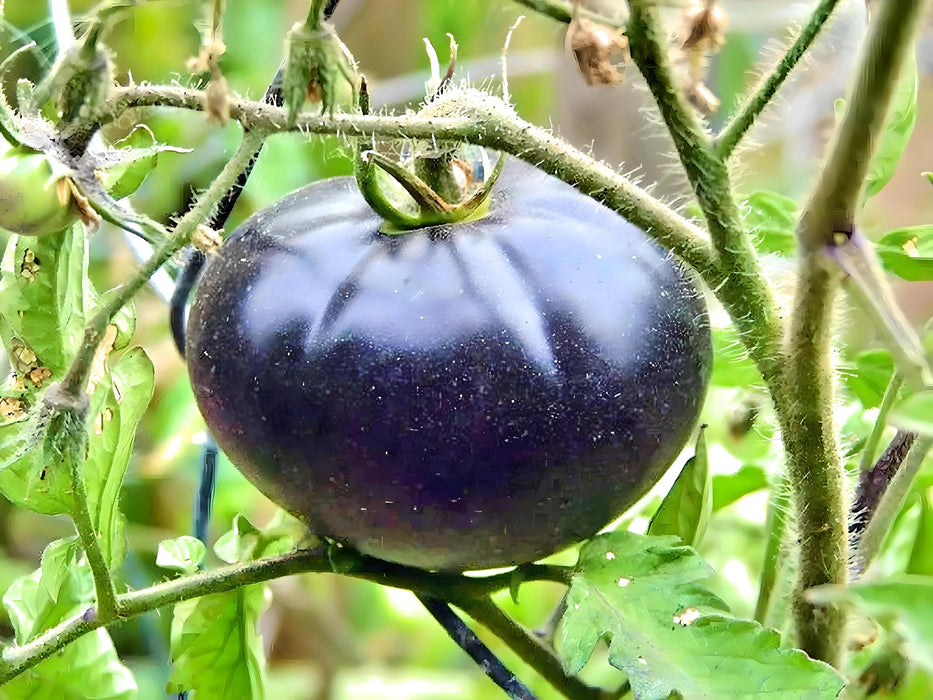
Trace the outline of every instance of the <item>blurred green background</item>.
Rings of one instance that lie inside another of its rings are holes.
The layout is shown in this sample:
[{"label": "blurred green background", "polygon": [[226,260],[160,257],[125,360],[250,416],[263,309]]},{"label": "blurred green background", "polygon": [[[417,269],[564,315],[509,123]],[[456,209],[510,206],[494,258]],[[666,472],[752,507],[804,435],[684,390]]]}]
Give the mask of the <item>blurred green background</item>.
[{"label": "blurred green background", "polygon": [[[684,182],[636,72],[629,66],[625,84],[609,88],[587,88],[564,46],[564,27],[503,0],[344,0],[333,20],[367,77],[375,105],[394,111],[417,107],[429,69],[422,38],[428,37],[445,63],[450,32],[460,45],[458,78],[499,91],[499,58],[506,35],[520,14],[528,15],[514,32],[509,55],[511,94],[519,113],[630,172],[671,202],[686,203]],[[499,692],[433,622],[410,594],[327,574],[274,581],[272,606],[261,623],[270,663],[269,696],[281,698],[495,698]],[[192,400],[183,365],[170,342],[165,304],[148,289],[137,298],[137,342],[145,347],[156,367],[156,395],[140,430],[122,501],[133,555],[126,565],[130,584],[139,588],[166,576],[153,565],[158,541],[189,532],[203,426]],[[832,101],[842,93],[865,17],[862,1],[843,2],[840,20],[828,33],[740,153],[741,190],[768,188],[799,199],[805,192],[832,122]],[[759,487],[752,494],[717,511],[700,553],[718,569],[714,587],[741,616],[753,612],[763,548],[767,481],[778,466],[767,420],[740,438],[729,431],[729,415],[757,389],[716,389],[711,393],[706,410],[714,473],[730,474],[745,466]],[[160,142],[193,150],[160,155],[159,165],[133,199],[134,206],[166,224],[215,176],[240,139],[237,125],[209,126],[200,114],[150,111],[144,118]],[[110,36],[120,82],[200,84],[186,69],[186,60],[199,51],[207,1],[153,0],[128,13]],[[228,49],[220,64],[233,92],[258,99],[282,58],[284,33],[307,12],[307,0],[228,0],[222,35]],[[773,56],[795,18],[791,5],[754,1],[723,3],[733,18],[724,51],[711,62],[707,81],[724,106],[710,121],[717,128]],[[894,180],[869,206],[862,219],[869,234],[933,220],[933,192],[919,172],[933,169],[933,83],[930,57],[921,53],[920,121]],[[229,226],[291,190],[317,179],[351,172],[345,146],[337,139],[283,135],[270,139]],[[71,533],[69,521],[16,510],[0,498],[0,590],[35,567],[46,542]],[[137,674],[142,698],[165,697],[168,609],[112,630],[122,657]],[[219,473],[211,540],[227,530],[238,511],[260,525],[271,519],[275,509],[224,460]],[[44,1],[6,0],[4,53],[27,37],[54,55],[54,40]],[[92,266],[98,289],[121,282],[134,262],[122,235],[106,227],[93,237]],[[561,593],[555,585],[534,584],[523,586],[519,606],[500,596],[506,610],[531,627],[541,627]],[[911,318],[922,323],[933,311],[931,286],[913,283],[903,301]],[[556,697],[548,685],[521,665],[499,642],[489,642],[542,698]],[[598,657],[585,671],[587,681],[614,687],[620,678]],[[659,500],[655,494],[625,520],[642,528]],[[856,321],[848,332],[863,346],[872,342]],[[78,18],[93,3],[73,0],[71,9]],[[11,634],[0,610],[0,637]],[[889,567],[901,567],[894,547]],[[610,13],[623,2],[602,2]],[[679,10],[671,7],[667,16],[676,23]]]}]

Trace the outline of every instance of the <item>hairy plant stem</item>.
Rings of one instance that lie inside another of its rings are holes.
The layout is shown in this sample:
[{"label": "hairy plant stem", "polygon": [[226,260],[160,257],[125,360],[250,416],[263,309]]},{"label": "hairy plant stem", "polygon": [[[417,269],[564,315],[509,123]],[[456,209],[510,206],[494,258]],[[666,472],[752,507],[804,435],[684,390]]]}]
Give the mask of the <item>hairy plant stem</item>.
[{"label": "hairy plant stem", "polygon": [[837,281],[815,254],[803,252],[798,267],[798,278],[787,343],[787,364],[784,387],[781,394],[783,410],[779,412],[798,537],[798,575],[792,602],[799,646],[813,657],[837,665],[841,659],[845,614],[842,608],[817,609],[803,596],[808,588],[825,584],[844,584],[847,576],[847,504],[844,493],[844,474],[832,411],[834,377],[831,361],[833,306]]},{"label": "hairy plant stem", "polygon": [[712,289],[729,312],[744,344],[768,386],[774,391],[780,374],[780,327],[777,307],[771,290],[765,281],[758,259],[746,230],[733,192],[727,163],[717,152],[705,128],[675,82],[667,55],[666,36],[658,18],[656,3],[649,0],[629,0],[630,16],[627,32],[633,60],[644,77],[671,136],[678,154],[704,215],[717,256],[718,268],[724,272],[719,285]]},{"label": "hairy plant stem", "polygon": [[603,697],[603,691],[586,685],[576,678],[565,673],[558,658],[543,642],[505,613],[488,597],[479,598],[454,598],[450,601],[509,645],[519,656],[533,667],[557,690],[572,700],[598,700]]},{"label": "hairy plant stem", "polygon": [[888,0],[880,5],[863,50],[848,108],[798,226],[800,253],[796,291],[786,347],[787,358],[784,385],[774,399],[780,399],[779,412],[799,536],[798,577],[792,602],[799,645],[812,656],[837,666],[842,656],[846,615],[841,607],[817,608],[805,598],[806,589],[825,584],[846,584],[848,572],[848,506],[844,494],[843,467],[833,419],[833,377],[831,357],[833,306],[840,276],[828,265],[826,251],[836,244],[837,235],[852,233],[855,213],[875,144],[880,137],[899,74],[925,3],[912,0]]},{"label": "hairy plant stem", "polygon": [[[260,127],[271,132],[298,131],[315,134],[335,134],[351,137],[389,137],[461,142],[467,141],[509,153],[554,175],[617,211],[696,270],[712,288],[718,287],[724,277],[701,230],[605,164],[595,160],[544,130],[520,118],[502,100],[480,93],[446,92],[431,104],[438,111],[446,107],[453,116],[438,117],[413,115],[387,116],[337,114],[330,116],[300,114],[292,127],[287,124],[284,109],[236,98],[231,103],[231,116],[248,129]],[[201,109],[203,92],[174,87],[135,86],[116,89],[100,123],[112,122],[130,109],[150,107],[170,107],[197,111]]]},{"label": "hairy plant stem", "polygon": [[914,441],[906,458],[889,483],[863,534],[859,540],[854,556],[854,565],[853,578],[859,577],[868,567],[878,553],[897,515],[909,494],[911,485],[920,468],[927,453],[933,445],[933,438],[921,437]]},{"label": "hairy plant stem", "polygon": [[104,296],[97,312],[86,327],[84,340],[62,384],[71,391],[82,390],[86,383],[94,355],[112,318],[123,308],[147,282],[149,278],[169,260],[175,253],[189,243],[198,226],[209,221],[211,212],[236,182],[240,172],[248,166],[255,151],[267,135],[261,130],[246,131],[237,150],[211,185],[199,198],[197,202],[184,216],[169,236],[159,246],[148,260],[122,285]]},{"label": "hairy plant stem", "polygon": [[[209,594],[227,592],[243,586],[299,573],[334,571],[331,559],[319,550],[309,550],[233,565],[164,582],[142,590],[116,595],[115,614],[105,617],[100,609],[92,607],[72,617],[25,644],[4,649],[0,664],[0,685],[29,669],[85,634],[106,625],[129,619],[150,611]],[[352,567],[344,574],[357,578],[430,595],[459,604],[472,598],[480,598],[509,587],[514,575],[510,572],[483,577],[470,577],[454,574],[433,573],[380,560],[362,555],[354,556]],[[546,581],[569,584],[570,568],[550,565],[526,565],[521,568],[524,581]],[[522,657],[535,668],[545,660]]]},{"label": "hairy plant stem", "polygon": [[[551,18],[559,22],[568,24],[574,19],[574,0],[513,0],[517,3],[537,13]],[[581,7],[577,11],[578,16],[601,24],[623,30],[626,22],[605,17]]]},{"label": "hairy plant stem", "polygon": [[771,72],[741,106],[738,112],[716,139],[716,151],[721,158],[729,158],[736,147],[744,136],[771,101],[776,93],[813,43],[840,0],[822,0],[814,10],[806,24],[802,27],[794,42]]},{"label": "hairy plant stem", "polygon": [[778,483],[774,485],[771,491],[772,495],[768,508],[766,530],[768,534],[759,585],[759,591],[753,618],[764,626],[769,626],[775,590],[780,580],[779,574],[785,559],[784,551],[787,528],[787,512],[789,508],[790,491],[786,474],[782,474]]},{"label": "hairy plant stem", "polygon": [[69,391],[61,384],[50,388],[43,400],[44,406],[50,408],[53,412],[46,442],[67,466],[70,474],[72,490],[71,517],[88,561],[95,587],[97,609],[104,618],[111,618],[117,613],[116,590],[89,510],[84,473],[87,445],[87,419],[88,401],[82,391]]}]

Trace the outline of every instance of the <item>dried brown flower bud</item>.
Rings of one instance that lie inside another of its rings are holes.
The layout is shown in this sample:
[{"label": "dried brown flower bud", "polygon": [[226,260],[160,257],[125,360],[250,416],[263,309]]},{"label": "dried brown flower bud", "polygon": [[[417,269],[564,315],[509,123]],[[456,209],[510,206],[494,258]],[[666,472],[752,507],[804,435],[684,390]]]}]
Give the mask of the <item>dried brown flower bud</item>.
[{"label": "dried brown flower bud", "polygon": [[584,18],[574,17],[568,28],[565,44],[574,54],[580,71],[589,86],[619,84],[624,77],[619,68],[629,57],[627,39],[612,28]]},{"label": "dried brown flower bud", "polygon": [[705,115],[713,114],[720,108],[721,104],[719,99],[706,84],[700,80],[687,86],[685,93],[687,100],[700,112]]},{"label": "dried brown flower bud", "polygon": [[684,10],[684,18],[686,26],[685,39],[682,45],[682,49],[694,49],[708,53],[718,52],[725,42],[724,34],[729,22],[728,14],[718,4],[716,0],[696,0]]}]

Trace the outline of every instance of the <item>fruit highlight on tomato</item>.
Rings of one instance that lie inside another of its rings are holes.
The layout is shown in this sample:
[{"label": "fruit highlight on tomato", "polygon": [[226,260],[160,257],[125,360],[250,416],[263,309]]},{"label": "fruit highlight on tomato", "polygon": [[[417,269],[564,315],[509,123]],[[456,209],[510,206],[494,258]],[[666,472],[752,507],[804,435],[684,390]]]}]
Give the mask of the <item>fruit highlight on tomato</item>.
[{"label": "fruit highlight on tomato", "polygon": [[188,321],[187,359],[197,401],[210,429],[231,459],[267,496],[307,522],[312,530],[384,559],[430,569],[469,570],[529,562],[591,536],[630,506],[656,482],[687,442],[701,408],[711,364],[711,345],[704,303],[680,266],[637,228],[560,181],[516,160],[507,165],[483,219],[387,235],[350,177],[314,183],[249,218],[209,260],[197,288]]}]

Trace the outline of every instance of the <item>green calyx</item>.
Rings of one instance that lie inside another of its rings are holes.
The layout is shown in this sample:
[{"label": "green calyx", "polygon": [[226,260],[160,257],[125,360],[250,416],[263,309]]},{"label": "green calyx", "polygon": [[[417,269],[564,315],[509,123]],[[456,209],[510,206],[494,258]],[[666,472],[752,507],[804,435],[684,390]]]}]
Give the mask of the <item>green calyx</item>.
[{"label": "green calyx", "polygon": [[468,221],[481,218],[488,213],[490,197],[494,186],[504,167],[505,156],[499,156],[492,172],[478,187],[474,184],[460,185],[464,178],[455,175],[458,167],[469,182],[472,172],[471,166],[464,161],[446,155],[435,158],[412,158],[410,168],[372,150],[365,150],[358,153],[355,173],[360,192],[369,204],[385,221],[383,232],[392,235],[430,226]]}]

